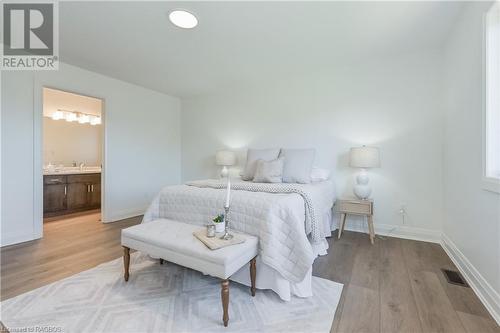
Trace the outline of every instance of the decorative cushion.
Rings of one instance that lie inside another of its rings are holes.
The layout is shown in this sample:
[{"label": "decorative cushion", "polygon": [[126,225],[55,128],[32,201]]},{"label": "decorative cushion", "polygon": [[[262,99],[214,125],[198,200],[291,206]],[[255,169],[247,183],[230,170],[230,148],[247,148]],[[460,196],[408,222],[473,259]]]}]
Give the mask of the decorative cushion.
[{"label": "decorative cushion", "polygon": [[284,158],[279,158],[271,161],[266,161],[259,159],[256,163],[256,169],[254,177],[252,182],[267,183],[282,183],[282,178],[284,163]]},{"label": "decorative cushion", "polygon": [[288,183],[311,183],[311,175],[312,167],[314,162],[315,154],[315,149],[282,149],[279,156],[284,158],[283,182]]},{"label": "decorative cushion", "polygon": [[311,180],[312,182],[316,182],[325,181],[329,179],[331,174],[330,170],[321,168],[313,167],[311,173]]},{"label": "decorative cushion", "polygon": [[271,161],[277,159],[280,153],[280,149],[248,149],[247,154],[246,166],[242,175],[242,179],[248,181],[253,180],[255,173],[257,160]]}]

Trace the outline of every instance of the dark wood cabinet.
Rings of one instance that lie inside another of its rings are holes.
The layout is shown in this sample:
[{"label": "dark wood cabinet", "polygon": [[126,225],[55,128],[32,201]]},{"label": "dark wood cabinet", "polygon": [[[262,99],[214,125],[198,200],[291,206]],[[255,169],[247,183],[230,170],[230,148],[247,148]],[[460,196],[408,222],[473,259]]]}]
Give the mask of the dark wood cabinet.
[{"label": "dark wood cabinet", "polygon": [[99,208],[101,203],[101,174],[75,174],[71,175],[58,176],[48,175],[44,176],[44,217],[60,215],[87,210]]},{"label": "dark wood cabinet", "polygon": [[90,185],[83,183],[69,183],[67,189],[68,187],[67,194],[67,205],[69,210],[81,209],[87,207],[89,204],[89,194],[88,190]]},{"label": "dark wood cabinet", "polygon": [[90,203],[91,207],[100,207],[101,203],[101,185],[100,183],[96,183],[91,185],[90,199]]},{"label": "dark wood cabinet", "polygon": [[43,205],[44,209],[44,213],[51,213],[63,211],[67,210],[66,189],[66,184],[48,184],[44,186],[44,200]]}]

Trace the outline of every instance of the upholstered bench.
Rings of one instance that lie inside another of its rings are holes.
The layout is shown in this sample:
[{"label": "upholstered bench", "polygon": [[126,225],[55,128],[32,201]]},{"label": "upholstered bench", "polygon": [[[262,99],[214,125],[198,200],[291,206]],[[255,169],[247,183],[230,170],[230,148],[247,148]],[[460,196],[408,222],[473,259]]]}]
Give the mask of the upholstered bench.
[{"label": "upholstered bench", "polygon": [[164,260],[222,279],[221,286],[221,296],[223,308],[223,320],[224,326],[228,325],[229,318],[228,314],[229,298],[229,277],[245,265],[250,263],[251,288],[251,295],[255,296],[255,287],[256,269],[255,258],[258,252],[258,240],[255,236],[245,235],[245,242],[214,250],[210,250],[192,234],[203,227],[165,219],[159,219],[154,221],[133,226],[122,230],[121,237],[121,243],[124,248],[124,278],[127,282],[129,277],[130,249],[134,249],[160,259],[161,265]]}]

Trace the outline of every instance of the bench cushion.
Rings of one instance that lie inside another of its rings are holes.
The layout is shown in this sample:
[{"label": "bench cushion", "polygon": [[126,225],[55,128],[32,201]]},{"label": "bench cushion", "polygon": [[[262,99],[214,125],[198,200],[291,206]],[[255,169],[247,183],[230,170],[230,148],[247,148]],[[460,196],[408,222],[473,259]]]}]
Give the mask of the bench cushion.
[{"label": "bench cushion", "polygon": [[258,241],[257,237],[246,235],[242,236],[247,240],[243,243],[226,247],[216,250],[210,250],[199,240],[192,233],[204,227],[165,219],[159,219],[151,222],[144,223],[131,227],[122,230],[122,245],[166,260],[198,271],[225,279],[229,277],[256,256],[258,252]]}]

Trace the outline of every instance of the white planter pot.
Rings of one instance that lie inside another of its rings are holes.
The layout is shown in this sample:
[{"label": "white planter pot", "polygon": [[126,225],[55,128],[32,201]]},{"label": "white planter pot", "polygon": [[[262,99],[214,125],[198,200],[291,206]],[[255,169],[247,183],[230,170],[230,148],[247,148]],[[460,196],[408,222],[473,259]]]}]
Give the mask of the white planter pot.
[{"label": "white planter pot", "polygon": [[224,232],[225,228],[225,222],[221,222],[217,223],[214,223],[216,231],[216,233],[220,233]]}]

